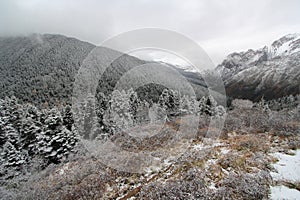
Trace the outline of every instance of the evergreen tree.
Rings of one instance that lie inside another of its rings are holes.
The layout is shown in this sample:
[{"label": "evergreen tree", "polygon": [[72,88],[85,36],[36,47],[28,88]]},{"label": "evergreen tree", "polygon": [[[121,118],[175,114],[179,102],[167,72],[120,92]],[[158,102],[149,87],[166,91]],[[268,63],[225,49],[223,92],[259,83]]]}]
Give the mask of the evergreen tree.
[{"label": "evergreen tree", "polygon": [[37,138],[38,134],[42,131],[42,125],[40,122],[40,113],[36,107],[32,105],[29,104],[23,107],[23,109],[24,115],[21,121],[21,128],[19,132],[20,136],[21,147],[22,149],[27,151],[29,156],[33,156],[37,154]]},{"label": "evergreen tree", "polygon": [[199,115],[204,115],[205,113],[206,108],[207,110],[207,105],[206,104],[207,98],[205,96],[201,96],[203,97],[199,100],[198,107],[198,111]]},{"label": "evergreen tree", "polygon": [[0,147],[2,147],[2,146],[6,141],[6,136],[5,132],[6,122],[4,121],[6,121],[1,115],[0,118]]},{"label": "evergreen tree", "polygon": [[167,111],[168,118],[172,117],[177,116],[179,115],[180,107],[180,95],[178,91],[176,91],[169,89],[164,89],[159,99],[158,104]]},{"label": "evergreen tree", "polygon": [[138,122],[137,116],[138,108],[140,104],[140,101],[136,92],[131,88],[131,89],[127,91],[127,98],[129,98],[129,114],[130,114],[133,121],[133,124],[137,124]]},{"label": "evergreen tree", "polygon": [[18,167],[23,164],[26,163],[26,154],[25,154],[19,149],[8,141],[3,145],[3,149],[1,153],[1,164],[6,167]]},{"label": "evergreen tree", "polygon": [[16,167],[26,162],[26,158],[25,154],[21,151],[20,145],[19,136],[16,130],[11,125],[7,125],[5,128],[6,137],[7,139],[4,145],[3,144],[3,149],[1,153],[1,164],[5,166],[6,167]]},{"label": "evergreen tree", "polygon": [[98,136],[100,137],[98,138],[105,138],[109,137],[109,136],[111,132],[110,127],[105,123],[105,119],[104,119],[108,106],[108,99],[109,99],[104,93],[100,92],[99,91],[96,95],[96,110],[97,120],[100,132]]},{"label": "evergreen tree", "polygon": [[37,154],[38,152],[37,140],[38,134],[42,131],[40,126],[36,125],[38,124],[34,122],[32,118],[28,117],[30,118],[24,118],[22,121],[22,128],[20,132],[20,138],[21,148],[24,150],[28,151],[28,155],[31,156],[33,156]]},{"label": "evergreen tree", "polygon": [[45,121],[44,129],[38,136],[38,145],[40,154],[43,155],[46,160],[50,163],[59,163],[62,158],[66,158],[72,148],[76,145],[77,139],[76,135],[72,132],[62,125],[62,118],[59,111],[56,109],[51,109],[47,114]]},{"label": "evergreen tree", "polygon": [[200,99],[199,104],[199,114],[201,115],[205,115],[214,116],[216,113],[217,102],[215,100],[212,95],[210,95],[207,97],[204,96]]},{"label": "evergreen tree", "polygon": [[133,116],[131,112],[130,99],[130,95],[126,95],[128,94],[123,90],[124,91],[120,91],[116,90],[112,92],[111,97],[108,103],[108,108],[105,115],[104,119],[106,124],[107,125],[111,128],[112,132],[113,133],[119,131],[123,129],[126,129],[132,126],[133,126]]},{"label": "evergreen tree", "polygon": [[215,100],[212,95],[209,95],[207,99],[206,106],[207,104],[207,110],[205,111],[206,113],[207,114],[211,116],[214,116],[215,114],[215,110],[217,106],[217,102]]},{"label": "evergreen tree", "polygon": [[217,113],[215,113],[216,106],[217,108],[217,103],[213,97],[214,96],[209,95],[208,97],[202,97],[199,102],[199,109],[200,115],[206,115],[213,116]]},{"label": "evergreen tree", "polygon": [[181,101],[180,105],[181,103],[180,110],[181,114],[184,115],[189,114],[191,110],[191,103],[189,98],[187,98],[189,97],[185,95],[185,97],[184,95],[182,99],[181,97]]},{"label": "evergreen tree", "polygon": [[184,115],[187,114],[193,114],[197,112],[197,102],[195,97],[184,95],[180,100],[180,113]]},{"label": "evergreen tree", "polygon": [[7,122],[13,125],[13,127],[17,130],[15,131],[20,131],[21,127],[21,120],[23,116],[23,111],[21,105],[18,104],[17,101],[16,97],[12,96],[11,98],[7,97],[5,99],[3,107],[2,105],[2,110],[3,114],[7,119],[8,120]]},{"label": "evergreen tree", "polygon": [[72,125],[73,127],[74,121],[72,111],[71,106],[68,105],[64,108],[63,113],[63,124],[67,129],[71,131],[72,129]]},{"label": "evergreen tree", "polygon": [[189,101],[190,99],[190,109],[191,109],[190,113],[195,114],[197,113],[199,105],[197,100],[195,96],[190,96]]},{"label": "evergreen tree", "polygon": [[74,132],[72,132],[65,127],[68,125],[63,123],[63,119],[59,111],[55,108],[49,111],[44,109],[41,113],[36,107],[29,104],[22,105],[17,103],[16,98],[7,98],[4,100],[0,100],[0,144],[1,156],[0,160],[1,168],[6,173],[21,171],[28,168],[23,166],[30,164],[36,158],[42,156],[48,164],[51,163],[56,163],[60,162],[62,158],[66,157],[74,147],[77,141],[77,137]]}]

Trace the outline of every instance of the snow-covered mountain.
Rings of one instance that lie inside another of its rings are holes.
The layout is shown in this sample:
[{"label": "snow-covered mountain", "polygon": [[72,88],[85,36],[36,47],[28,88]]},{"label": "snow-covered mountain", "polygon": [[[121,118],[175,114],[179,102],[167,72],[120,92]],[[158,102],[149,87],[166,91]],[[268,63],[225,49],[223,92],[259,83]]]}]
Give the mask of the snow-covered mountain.
[{"label": "snow-covered mountain", "polygon": [[290,34],[283,37],[278,40],[274,41],[269,49],[270,49],[269,54],[270,58],[273,58],[279,56],[287,56],[300,51],[300,34]]},{"label": "snow-covered mountain", "polygon": [[220,72],[225,83],[227,95],[236,98],[245,98],[257,101],[263,96],[267,99],[278,98],[287,95],[300,93],[300,34],[289,34],[273,42],[270,46],[266,46],[257,50],[253,50],[251,49],[245,52],[235,53],[230,54],[216,69]]}]

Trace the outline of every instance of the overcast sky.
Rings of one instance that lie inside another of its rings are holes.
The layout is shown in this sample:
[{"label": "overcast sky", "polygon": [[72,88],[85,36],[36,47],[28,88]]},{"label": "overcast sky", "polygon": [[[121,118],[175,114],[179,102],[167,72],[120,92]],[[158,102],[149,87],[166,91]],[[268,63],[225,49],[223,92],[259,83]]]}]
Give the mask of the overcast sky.
[{"label": "overcast sky", "polygon": [[100,44],[104,40],[114,35],[137,28],[152,27],[163,28],[173,30],[183,34],[191,38],[202,46],[216,64],[220,63],[229,53],[236,51],[246,50],[250,48],[258,48],[270,43],[276,39],[286,34],[300,32],[300,0],[194,0],[80,0],[0,0],[0,35],[15,35],[35,33],[57,33],[73,37],[96,44]]}]

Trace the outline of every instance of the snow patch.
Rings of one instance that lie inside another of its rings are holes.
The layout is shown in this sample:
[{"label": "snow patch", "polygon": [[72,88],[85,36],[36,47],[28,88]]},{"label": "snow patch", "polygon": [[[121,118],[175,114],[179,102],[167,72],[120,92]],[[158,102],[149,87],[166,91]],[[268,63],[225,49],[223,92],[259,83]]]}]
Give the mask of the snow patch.
[{"label": "snow patch", "polygon": [[224,147],[220,149],[222,154],[226,154],[230,152],[230,149],[229,149],[225,147]]},{"label": "snow patch", "polygon": [[300,166],[300,150],[297,150],[292,152],[296,154],[294,155],[289,155],[281,153],[274,153],[273,155],[279,159],[279,161],[273,165],[275,169],[276,169],[278,173],[274,172],[271,172],[271,176],[276,180],[283,180],[296,181],[300,181],[300,170],[299,172]]},{"label": "snow patch", "polygon": [[[299,48],[297,48],[293,50],[292,49],[293,44],[295,41],[300,39],[300,35],[298,34],[290,34],[276,41],[277,43],[274,47],[274,42],[270,48],[270,54],[272,58],[276,57],[277,56],[288,55],[299,51]],[[281,40],[284,39],[286,40]]]},{"label": "snow patch", "polygon": [[[296,182],[300,181],[300,174],[299,170],[300,166],[300,150],[298,150],[292,152],[296,154],[294,155],[289,155],[281,153],[275,153],[272,155],[276,157],[280,160],[272,166],[278,171],[276,172],[271,172],[271,176],[272,176],[274,180],[282,180],[287,181]],[[295,189],[291,189],[285,186],[274,186],[272,187],[271,188],[271,199],[300,199],[300,193],[299,191]]]},{"label": "snow patch", "polygon": [[289,200],[300,199],[300,192],[294,189],[291,189],[287,187],[283,186],[273,186],[275,187],[271,187],[271,199],[274,200],[288,199]]},{"label": "snow patch", "polygon": [[193,146],[194,151],[195,150],[199,150],[197,151],[202,150],[204,149],[204,145],[202,144],[197,144]]}]

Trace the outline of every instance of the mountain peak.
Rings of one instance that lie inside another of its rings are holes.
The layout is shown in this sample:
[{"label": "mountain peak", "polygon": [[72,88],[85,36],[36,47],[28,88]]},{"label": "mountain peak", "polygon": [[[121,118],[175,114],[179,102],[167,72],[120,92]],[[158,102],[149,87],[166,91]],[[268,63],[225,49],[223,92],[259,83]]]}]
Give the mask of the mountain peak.
[{"label": "mountain peak", "polygon": [[274,58],[288,56],[295,53],[300,52],[300,34],[296,33],[292,34],[288,34],[276,40],[269,46],[265,46],[257,50],[249,49],[247,51],[239,52],[235,52],[228,55],[221,64],[217,66],[217,70],[221,72],[225,76],[232,73],[236,73],[245,69],[249,67],[257,65],[259,63],[271,60]]},{"label": "mountain peak", "polygon": [[286,35],[275,41],[274,41],[270,47],[269,55],[273,58],[279,56],[286,56],[300,51],[300,34],[296,33],[292,34],[290,34]]},{"label": "mountain peak", "polygon": [[289,34],[284,36],[273,42],[270,46],[266,46],[255,51],[251,49],[247,51],[238,53],[233,53],[227,56],[225,60],[221,64],[217,66],[217,69],[221,74],[225,82],[227,94],[236,98],[248,98],[252,100],[259,100],[263,94],[268,99],[278,98],[290,94],[298,94],[300,89],[299,86],[299,70],[300,62],[299,58],[300,52],[300,34]]}]

